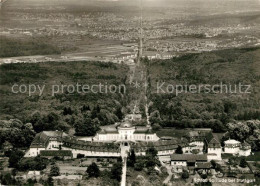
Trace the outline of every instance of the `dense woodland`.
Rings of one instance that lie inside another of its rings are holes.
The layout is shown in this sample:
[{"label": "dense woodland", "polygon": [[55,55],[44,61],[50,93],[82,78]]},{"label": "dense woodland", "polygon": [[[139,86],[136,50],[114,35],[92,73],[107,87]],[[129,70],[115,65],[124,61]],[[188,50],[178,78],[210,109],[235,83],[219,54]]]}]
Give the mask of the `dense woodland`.
[{"label": "dense woodland", "polygon": [[41,55],[60,54],[61,52],[59,48],[52,45],[45,43],[47,42],[42,39],[34,40],[33,39],[21,40],[10,38],[4,37],[0,37],[0,44],[1,42],[0,49],[0,57],[9,57],[22,56]]},{"label": "dense woodland", "polygon": [[[212,128],[216,132],[223,132],[230,131],[229,135],[241,141],[245,140],[252,144],[254,150],[259,150],[259,124],[254,124],[252,128],[239,127],[240,132],[231,132],[238,130],[235,126],[240,126],[239,122],[245,123],[249,120],[260,120],[259,98],[260,76],[259,48],[252,48],[248,49],[232,49],[221,51],[208,52],[200,54],[191,54],[169,60],[158,60],[150,61],[146,59],[142,60],[147,65],[148,82],[149,86],[148,93],[150,120],[155,132],[163,127],[187,128],[202,127]],[[0,124],[2,128],[0,136],[1,144],[7,141],[16,147],[28,147],[35,134],[44,130],[62,130],[69,133],[73,128],[76,135],[92,136],[99,130],[101,125],[108,125],[120,121],[129,110],[129,104],[131,100],[131,92],[110,94],[96,94],[92,93],[82,94],[71,94],[67,92],[51,96],[49,87],[53,84],[94,84],[103,83],[119,85],[123,84],[127,85],[128,66],[118,65],[112,63],[90,62],[73,62],[69,63],[14,64],[0,65],[0,97],[1,120]],[[177,96],[173,94],[156,94],[156,81],[164,81],[170,84],[199,84],[203,83],[212,84],[220,82],[234,84],[241,82],[252,86],[251,94],[242,95],[236,94],[198,94],[184,93]],[[15,84],[37,84],[46,86],[43,96],[37,96],[38,92],[31,96],[27,94],[13,94],[10,87]],[[142,102],[140,110],[144,110]],[[12,137],[15,133],[17,137]]]},{"label": "dense woodland", "polygon": [[[147,69],[150,88],[149,97],[149,110],[151,117],[151,121],[154,126],[183,128],[206,127],[212,128],[216,132],[223,132],[228,130],[227,124],[234,120],[251,120],[260,119],[260,96],[259,92],[260,82],[260,62],[259,60],[260,48],[249,48],[247,49],[231,49],[220,51],[207,52],[200,54],[190,54],[168,60],[158,60],[150,61],[144,59]],[[224,93],[220,94],[208,93],[193,94],[189,92],[180,94],[177,96],[173,93],[165,93],[157,94],[156,91],[157,82],[159,81],[174,85],[183,84],[193,85],[208,84],[213,85],[223,83],[229,85],[233,85],[241,83],[245,85],[251,85],[251,94],[228,94]]]},{"label": "dense woodland", "polygon": [[[117,65],[112,63],[90,62],[75,62],[73,63],[55,63],[21,64],[8,64],[0,66],[0,71],[1,75],[0,80],[1,98],[0,100],[1,120],[8,120],[0,122],[0,126],[9,130],[1,130],[1,143],[6,140],[10,142],[15,146],[29,146],[32,139],[31,135],[27,135],[27,128],[32,129],[32,137],[36,133],[46,130],[62,130],[69,133],[70,129],[75,129],[76,135],[85,135],[90,136],[94,135],[100,126],[112,124],[121,120],[127,111],[128,99],[127,94],[115,93],[106,94],[102,93],[95,94],[90,92],[84,93],[77,93],[69,94],[68,92],[56,94],[55,96],[51,96],[51,84],[77,84],[75,83],[92,85],[95,84],[104,83],[118,85],[125,84],[127,77],[128,67],[124,65]],[[38,84],[46,87],[42,96],[39,96],[37,92],[31,96],[21,93],[17,94],[11,93],[11,88],[14,83],[19,84]],[[15,133],[16,128],[21,129],[21,133],[27,139],[19,141],[11,142],[17,138],[12,138],[12,133]],[[12,124],[19,127],[10,127]]]}]

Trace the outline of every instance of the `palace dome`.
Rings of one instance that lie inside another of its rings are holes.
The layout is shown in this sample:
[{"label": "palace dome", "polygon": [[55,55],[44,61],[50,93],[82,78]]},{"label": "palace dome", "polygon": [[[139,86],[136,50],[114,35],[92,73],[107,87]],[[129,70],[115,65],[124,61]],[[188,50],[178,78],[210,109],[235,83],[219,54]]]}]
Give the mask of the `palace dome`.
[{"label": "palace dome", "polygon": [[124,121],[126,122],[121,123],[119,127],[122,128],[130,128],[134,126],[128,121]]}]

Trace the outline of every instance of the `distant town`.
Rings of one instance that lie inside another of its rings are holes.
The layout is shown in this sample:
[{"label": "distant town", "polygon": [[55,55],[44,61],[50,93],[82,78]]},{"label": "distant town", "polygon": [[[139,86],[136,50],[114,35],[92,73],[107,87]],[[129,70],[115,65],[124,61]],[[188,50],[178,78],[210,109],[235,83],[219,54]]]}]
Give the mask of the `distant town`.
[{"label": "distant town", "polygon": [[[82,185],[93,186],[97,185],[126,186],[180,186],[185,185],[212,186],[260,185],[260,55],[260,17],[259,0],[209,0],[131,0],[103,0],[95,1],[73,0],[0,0],[0,165],[0,185],[25,185],[46,186],[59,185],[78,186]],[[202,91],[210,86],[213,91]],[[227,87],[225,92],[219,84]],[[193,87],[199,87],[199,91],[194,91]]]},{"label": "distant town", "polygon": [[[47,56],[40,58],[32,56],[28,59],[32,62],[52,61],[85,60],[94,60],[121,62],[135,59],[136,50],[138,50],[140,14],[138,9],[134,8],[134,14],[106,12],[83,12],[79,14],[70,13],[66,12],[66,7],[59,6],[54,9],[50,9],[44,10],[39,7],[39,13],[31,13],[31,8],[16,7],[22,12],[15,12],[11,9],[8,15],[13,17],[11,23],[3,25],[0,29],[0,35],[3,37],[11,37],[27,39],[32,37],[47,40],[61,49],[63,55],[55,56]],[[229,20],[221,21],[222,17],[221,18],[215,15],[210,15],[208,19],[202,18],[194,19],[192,12],[185,15],[172,14],[171,9],[166,9],[164,16],[155,10],[147,8],[143,16],[143,43],[144,56],[153,59],[167,59],[187,53],[194,53],[231,48],[259,46],[260,40],[258,33],[259,25],[251,21],[239,21],[239,13],[225,13],[223,16],[229,17]],[[14,62],[21,62],[28,61],[21,58],[1,59],[0,64]],[[254,19],[258,15],[257,12],[250,12],[246,17]],[[20,23],[12,25],[12,21]],[[10,20],[7,16],[4,21]],[[210,23],[210,17],[214,22]],[[29,25],[25,28],[23,24]],[[37,24],[31,24],[35,22],[36,20]]]}]

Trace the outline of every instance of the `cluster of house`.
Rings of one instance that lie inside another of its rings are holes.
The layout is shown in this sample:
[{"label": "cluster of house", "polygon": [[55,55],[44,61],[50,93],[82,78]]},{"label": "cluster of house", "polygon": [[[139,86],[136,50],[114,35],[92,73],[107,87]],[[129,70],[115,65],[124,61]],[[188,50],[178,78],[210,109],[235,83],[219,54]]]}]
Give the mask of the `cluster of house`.
[{"label": "cluster of house", "polygon": [[[109,56],[110,60],[111,60],[118,63],[124,62],[127,63],[133,63],[134,61],[137,57],[137,53],[138,49],[137,49],[133,51],[135,52],[123,52],[119,55],[113,56]],[[173,54],[172,52],[165,52],[149,51],[145,51],[141,58],[143,58],[147,57],[149,60],[156,59],[170,59],[177,56],[177,54]]]},{"label": "cluster of house", "polygon": [[[177,139],[164,140],[159,138],[149,127],[133,126],[130,121],[125,121],[118,125],[110,126],[102,129],[89,141],[84,141],[60,131],[44,131],[36,135],[29,149],[24,156],[29,157],[33,157],[39,155],[46,157],[50,157],[61,156],[65,158],[75,158],[79,155],[90,157],[120,157],[122,152],[122,147],[128,146],[130,148],[134,149],[137,155],[145,155],[146,150],[151,147],[154,147],[158,152],[158,156],[164,157],[168,157],[171,165],[176,168],[181,166],[188,167],[194,167],[194,169],[204,167],[209,167],[209,162],[212,160],[221,160],[221,154],[226,153],[241,156],[247,156],[251,154],[251,148],[249,144],[230,139],[224,142],[225,145],[223,149],[218,138],[210,129],[192,129],[187,135]],[[176,154],[175,151],[179,146],[182,147],[183,154]]]},{"label": "cluster of house", "polygon": [[206,154],[172,154],[170,158],[171,158],[171,165],[173,168],[175,173],[176,172],[182,172],[184,167],[191,171],[202,169],[206,171],[210,169],[211,167],[211,162],[209,162]]},{"label": "cluster of house", "polygon": [[189,133],[186,138],[188,139],[188,143],[184,144],[183,149],[183,154],[171,154],[170,159],[171,164],[174,169],[178,172],[184,170],[181,168],[186,167],[190,170],[202,169],[208,171],[211,167],[210,161],[213,160],[217,161],[222,160],[222,154],[230,154],[238,156],[249,156],[251,153],[251,147],[247,142],[242,143],[233,139],[225,140],[223,149],[217,135],[213,133],[211,129],[195,129]]},{"label": "cluster of house", "polygon": [[235,154],[233,155],[244,156],[249,156],[251,153],[251,147],[249,143],[245,142],[242,143],[238,141],[233,139],[230,139],[224,142],[225,145],[224,146],[224,153]]}]

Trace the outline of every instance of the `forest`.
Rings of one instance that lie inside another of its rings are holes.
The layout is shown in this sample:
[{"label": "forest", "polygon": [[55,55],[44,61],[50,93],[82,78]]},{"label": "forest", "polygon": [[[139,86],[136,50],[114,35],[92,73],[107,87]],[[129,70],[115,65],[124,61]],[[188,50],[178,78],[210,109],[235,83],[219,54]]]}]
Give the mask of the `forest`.
[{"label": "forest", "polygon": [[[129,68],[125,65],[119,65],[111,63],[93,62],[80,62],[25,64],[5,64],[0,66],[0,94],[1,98],[0,102],[1,118],[0,124],[2,128],[0,136],[1,144],[8,140],[14,146],[18,144],[22,147],[29,146],[35,134],[44,130],[60,130],[80,136],[92,136],[104,125],[113,124],[123,119],[124,115],[130,111],[129,104],[132,96],[131,88],[127,82]],[[237,123],[260,119],[260,96],[259,92],[260,82],[260,73],[259,48],[249,48],[245,49],[231,49],[220,51],[215,51],[198,54],[190,54],[167,60],[149,60],[145,57],[142,62],[146,65],[148,84],[148,104],[151,124],[155,132],[161,128],[170,127],[179,129],[188,128],[212,128],[214,132],[222,133],[228,131],[239,130],[232,127],[232,123]],[[101,83],[105,84],[126,85],[128,92],[124,94],[119,93],[99,94],[92,93],[84,94],[77,93],[73,94],[67,92],[51,96],[51,89],[47,89],[42,96],[37,95],[15,94],[11,92],[11,86],[15,84],[36,84],[48,87],[53,84],[97,84]],[[189,92],[178,95],[161,93],[156,93],[156,84],[159,80],[174,84],[212,84],[221,82],[233,85],[241,82],[252,86],[251,94],[216,94],[212,93],[206,94],[194,94]],[[253,144],[255,150],[259,149],[259,140],[257,136],[259,132],[259,124],[254,128],[246,131],[242,128],[240,133],[230,133],[231,137],[237,134],[240,141],[247,140],[252,130],[255,137]],[[14,133],[19,134],[17,138],[10,138]],[[17,143],[18,139],[22,139],[21,143]],[[142,106],[139,110],[145,110]]]},{"label": "forest", "polygon": [[[243,48],[241,49],[230,49],[218,51],[206,52],[199,54],[189,54],[167,60],[154,60],[150,61],[146,59],[143,60],[147,67],[149,90],[149,106],[150,120],[154,126],[183,128],[206,127],[211,128],[216,132],[224,132],[228,130],[227,124],[235,120],[239,121],[260,119],[260,96],[259,92],[260,78],[260,62],[259,60],[260,48]],[[156,82],[164,82],[175,85],[182,85],[189,84],[198,85],[209,84],[211,85],[223,83],[233,86],[240,83],[251,85],[251,94],[238,93],[234,94],[228,93],[196,93],[188,92],[177,95],[168,93],[156,93]]]},{"label": "forest", "polygon": [[0,44],[1,42],[0,49],[0,57],[11,57],[22,56],[41,55],[60,54],[61,52],[59,48],[47,43],[42,39],[35,40],[31,39],[26,40],[10,38],[4,37],[0,37]]},{"label": "forest", "polygon": [[[121,120],[126,112],[128,112],[127,107],[129,99],[127,94],[122,94],[118,92],[114,93],[94,93],[90,92],[86,94],[82,94],[77,92],[71,94],[67,92],[63,93],[58,93],[53,96],[51,94],[51,85],[56,84],[60,85],[65,84],[96,84],[103,83],[118,85],[126,83],[128,68],[126,65],[119,65],[111,63],[93,62],[79,62],[55,63],[47,62],[49,63],[25,64],[5,64],[0,66],[0,71],[1,75],[0,80],[0,108],[1,112],[0,123],[1,131],[0,129],[1,144],[7,141],[15,146],[24,147],[29,146],[35,134],[44,130],[62,130],[65,132],[71,132],[77,135],[83,135],[90,136],[94,135],[100,126],[112,124]],[[46,85],[46,89],[42,96],[35,94],[31,95],[19,93],[16,94],[12,93],[11,88],[13,84],[27,84]],[[24,139],[17,143],[17,139],[10,136],[15,133],[19,134],[17,138]],[[19,127],[9,127],[14,125]]]}]

